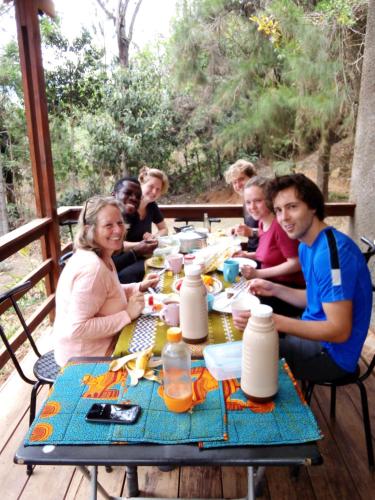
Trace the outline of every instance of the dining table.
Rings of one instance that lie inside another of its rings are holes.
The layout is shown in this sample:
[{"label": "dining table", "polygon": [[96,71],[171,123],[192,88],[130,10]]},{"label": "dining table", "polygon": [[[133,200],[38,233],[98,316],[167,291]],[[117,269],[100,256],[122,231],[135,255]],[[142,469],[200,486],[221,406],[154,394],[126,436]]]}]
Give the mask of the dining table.
[{"label": "dining table", "polygon": [[[160,356],[169,326],[148,308],[138,318],[120,332],[112,358],[72,358],[58,376],[51,392],[14,457],[14,463],[32,465],[73,465],[79,467],[91,484],[91,498],[96,500],[98,492],[106,498],[113,498],[97,480],[97,466],[127,466],[127,498],[139,497],[137,466],[247,466],[248,478],[247,500],[253,500],[266,466],[301,466],[320,465],[322,461],[317,442],[322,436],[314,418],[284,360],[279,364],[279,391],[274,403],[265,406],[253,405],[242,395],[238,379],[217,381],[209,371],[203,359],[204,348],[211,344],[223,344],[241,340],[242,334],[233,324],[225,289],[229,286],[236,295],[246,292],[247,282],[239,276],[233,283],[226,283],[221,272],[215,269],[210,272],[212,291],[217,298],[221,296],[222,301],[216,302],[216,308],[208,313],[208,338],[204,343],[188,344],[192,354],[193,401],[195,406],[192,411],[184,414],[174,414],[166,409],[163,399],[162,387],[157,380],[141,380],[134,387],[127,375],[127,370],[111,371],[111,359],[151,349],[155,358]],[[137,403],[142,407],[140,421],[133,425],[109,424],[93,424],[86,421],[85,416],[92,402],[99,403]],[[185,274],[163,270],[155,294],[178,296],[179,283]]]},{"label": "dining table", "polygon": [[[279,390],[275,404],[264,408],[255,407],[239,397],[239,384],[234,380],[218,382],[209,374],[202,360],[195,360],[192,367],[194,400],[197,404],[190,413],[174,414],[166,409],[162,396],[162,386],[151,380],[142,380],[134,387],[129,387],[126,370],[114,372],[109,368],[113,358],[88,358],[71,358],[58,376],[50,394],[30,428],[26,437],[17,450],[14,459],[15,463],[25,465],[76,465],[91,482],[90,499],[96,499],[98,492],[106,498],[113,498],[98,481],[98,466],[126,466],[127,498],[139,497],[137,466],[247,466],[248,480],[247,500],[253,500],[266,466],[308,466],[321,464],[322,460],[317,443],[322,436],[311,412],[289,372],[285,362],[280,361]],[[139,421],[133,425],[110,424],[98,424],[87,422],[85,416],[93,403],[134,403],[142,405],[142,412]]]}]

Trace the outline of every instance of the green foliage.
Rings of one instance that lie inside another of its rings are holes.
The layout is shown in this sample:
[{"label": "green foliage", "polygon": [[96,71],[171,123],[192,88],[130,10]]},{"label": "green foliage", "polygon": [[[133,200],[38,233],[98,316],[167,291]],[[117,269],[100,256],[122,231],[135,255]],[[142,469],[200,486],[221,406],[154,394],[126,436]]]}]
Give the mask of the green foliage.
[{"label": "green foliage", "polygon": [[47,98],[50,112],[54,115],[71,114],[76,110],[89,110],[93,112],[101,107],[107,78],[105,69],[102,63],[103,51],[98,49],[94,46],[92,36],[87,30],[83,29],[80,35],[71,43],[63,36],[57,23],[47,18],[42,23],[43,40],[47,48],[53,51],[54,59],[63,62],[53,68],[45,71]]},{"label": "green foliage", "polygon": [[129,69],[117,71],[108,85],[104,103],[106,111],[90,118],[86,125],[90,136],[90,156],[89,163],[96,171],[100,170],[117,177],[126,171],[135,174],[143,164],[165,169],[175,144],[173,126],[173,113],[165,78],[161,74],[160,69],[148,54],[144,54],[144,58],[140,57]]}]

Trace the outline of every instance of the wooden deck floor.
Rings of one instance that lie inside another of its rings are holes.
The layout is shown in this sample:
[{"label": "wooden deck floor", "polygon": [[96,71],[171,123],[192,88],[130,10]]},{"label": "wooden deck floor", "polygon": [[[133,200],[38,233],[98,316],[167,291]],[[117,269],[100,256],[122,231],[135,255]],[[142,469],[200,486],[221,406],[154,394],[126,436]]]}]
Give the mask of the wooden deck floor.
[{"label": "wooden deck floor", "polygon": [[[329,419],[329,394],[325,388],[317,388],[313,401],[312,408],[325,437],[319,444],[325,463],[320,466],[303,468],[297,481],[292,479],[288,468],[278,467],[267,468],[262,499],[273,500],[313,499],[352,500],[360,499],[375,500],[375,474],[368,469],[361,414],[359,394],[355,386],[338,390],[336,422]],[[26,475],[25,466],[12,464],[15,451],[23,439],[28,427],[28,407],[31,387],[21,381],[15,372],[0,389],[0,485],[1,497],[6,500],[32,500],[36,498],[44,500],[75,500],[89,498],[89,484],[80,471],[72,467],[37,466],[31,478]],[[142,496],[158,497],[205,498],[237,498],[245,495],[247,488],[246,469],[225,467],[182,467],[171,472],[161,472],[155,467],[138,467],[139,483]],[[99,479],[112,495],[124,495],[125,469],[118,467],[108,474],[103,468],[99,468]],[[374,446],[375,424],[375,376],[366,382],[369,397]],[[47,393],[44,388],[38,397],[39,404]],[[31,356],[26,359],[27,365],[32,366]]]}]

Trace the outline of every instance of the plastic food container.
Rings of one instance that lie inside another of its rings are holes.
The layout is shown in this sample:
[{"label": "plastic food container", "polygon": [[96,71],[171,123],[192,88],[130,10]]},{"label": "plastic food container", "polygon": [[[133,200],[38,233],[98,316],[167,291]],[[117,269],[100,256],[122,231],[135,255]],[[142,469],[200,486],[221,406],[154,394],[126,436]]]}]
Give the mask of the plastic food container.
[{"label": "plastic food container", "polygon": [[240,378],[241,374],[242,341],[237,341],[235,342],[230,342],[221,344],[209,345],[203,351],[206,366],[213,377],[217,380],[225,380],[235,378]]}]

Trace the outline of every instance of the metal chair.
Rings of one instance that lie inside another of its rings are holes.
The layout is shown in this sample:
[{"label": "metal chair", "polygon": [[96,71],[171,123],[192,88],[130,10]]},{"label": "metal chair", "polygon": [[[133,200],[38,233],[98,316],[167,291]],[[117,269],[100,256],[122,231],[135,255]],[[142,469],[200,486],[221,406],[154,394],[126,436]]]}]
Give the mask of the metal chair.
[{"label": "metal chair", "polygon": [[[336,388],[352,384],[356,384],[360,391],[361,399],[363,421],[368,459],[369,467],[374,468],[374,455],[372,441],[371,429],[369,413],[367,393],[365,385],[363,383],[371,374],[375,366],[375,353],[366,371],[361,374],[361,369],[359,363],[354,373],[350,374],[331,382],[312,382],[306,381],[305,399],[308,404],[310,404],[315,385],[327,386],[331,388],[330,411],[330,417],[335,419],[336,401]],[[375,255],[375,244],[365,237],[361,237],[361,240],[368,245],[368,249],[363,254],[368,264],[371,257]],[[375,288],[373,284],[373,292]]]},{"label": "metal chair", "polygon": [[73,251],[68,251],[68,252],[62,255],[59,259],[59,265],[61,271],[65,266],[67,262],[71,257],[73,255]]},{"label": "metal chair", "polygon": [[[26,282],[16,286],[0,295],[0,305],[9,299],[11,302],[18,318],[34,352],[38,358],[33,367],[33,372],[36,380],[31,379],[26,375],[15,354],[16,348],[10,343],[5,334],[3,327],[0,324],[0,336],[19,375],[25,382],[33,386],[31,393],[29,415],[29,425],[31,425],[35,417],[37,392],[40,386],[46,384],[52,385],[55,380],[60,369],[55,360],[53,351],[50,351],[45,354],[41,355],[36,345],[15,298],[16,294],[31,288],[31,281]],[[32,466],[27,466],[27,475],[32,475]]]}]

